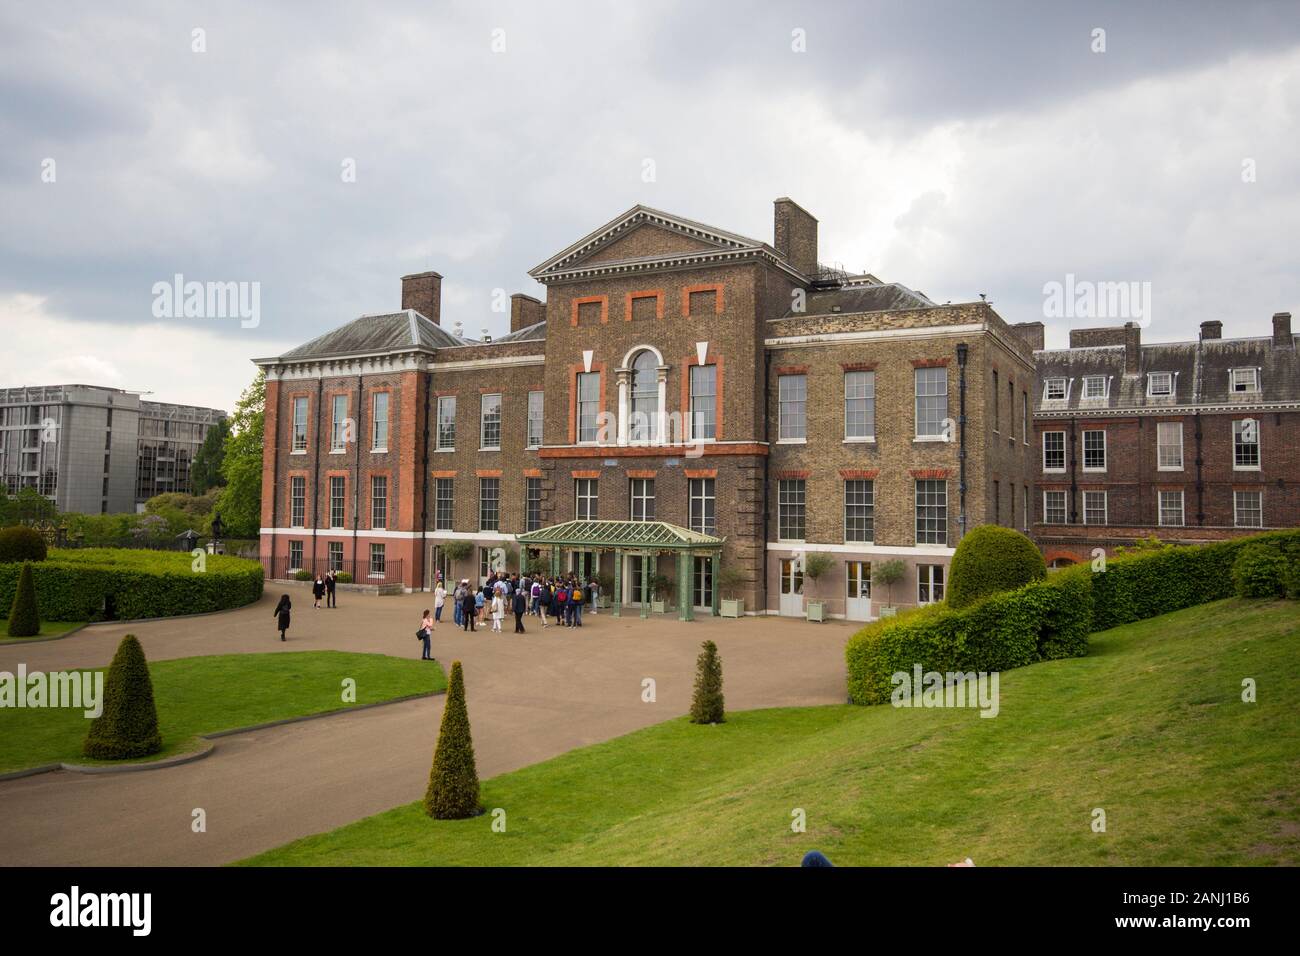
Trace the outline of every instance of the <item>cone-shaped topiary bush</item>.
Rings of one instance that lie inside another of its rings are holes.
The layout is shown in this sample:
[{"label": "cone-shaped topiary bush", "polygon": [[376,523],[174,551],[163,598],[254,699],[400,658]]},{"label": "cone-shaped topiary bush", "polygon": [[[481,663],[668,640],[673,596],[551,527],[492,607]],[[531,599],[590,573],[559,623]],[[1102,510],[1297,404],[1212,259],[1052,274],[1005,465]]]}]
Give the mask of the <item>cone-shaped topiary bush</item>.
[{"label": "cone-shaped topiary bush", "polygon": [[40,621],[33,575],[30,563],[25,563],[21,570],[8,622],[7,632],[9,637],[30,637],[38,635],[40,631]]},{"label": "cone-shaped topiary bush", "polygon": [[697,661],[697,673],[690,715],[691,722],[702,724],[721,723],[725,721],[724,700],[722,689],[722,667],[715,643],[711,640],[703,642],[701,652]]},{"label": "cone-shaped topiary bush", "polygon": [[426,814],[440,820],[464,819],[475,816],[483,812],[479,802],[479,785],[466,703],[461,661],[454,661],[452,666],[441,725],[428,787],[423,803]]},{"label": "cone-shaped topiary bush", "polygon": [[122,639],[109,668],[105,684],[103,713],[93,721],[84,746],[85,755],[97,759],[126,759],[147,756],[161,750],[162,744],[150,675],[142,647],[132,633]]},{"label": "cone-shaped topiary bush", "polygon": [[950,607],[959,608],[969,605],[991,594],[1015,589],[1047,576],[1043,554],[1030,539],[1015,530],[995,525],[982,525],[968,532],[958,544],[951,562],[947,600]]}]

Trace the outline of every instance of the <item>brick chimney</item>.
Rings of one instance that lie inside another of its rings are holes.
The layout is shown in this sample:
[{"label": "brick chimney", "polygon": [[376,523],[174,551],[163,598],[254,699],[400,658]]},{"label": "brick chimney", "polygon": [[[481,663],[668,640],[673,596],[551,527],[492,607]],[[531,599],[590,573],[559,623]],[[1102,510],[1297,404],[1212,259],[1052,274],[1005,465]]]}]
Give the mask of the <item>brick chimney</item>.
[{"label": "brick chimney", "polygon": [[403,276],[401,280],[402,286],[401,309],[414,309],[436,324],[440,324],[440,296],[442,276],[438,272],[430,271],[422,273]]},{"label": "brick chimney", "polygon": [[785,257],[790,265],[805,276],[811,276],[817,271],[818,255],[818,221],[805,210],[789,198],[780,198],[774,201],[774,248]]},{"label": "brick chimney", "polygon": [[1014,323],[1011,327],[1032,350],[1045,350],[1045,324],[1039,320],[1030,322]]},{"label": "brick chimney", "polygon": [[511,296],[510,323],[510,332],[514,332],[546,320],[546,308],[545,303],[533,297],[520,293],[516,293]]},{"label": "brick chimney", "polygon": [[1140,370],[1141,329],[1135,322],[1126,322],[1123,328],[1125,353],[1125,374],[1132,375],[1138,374]]},{"label": "brick chimney", "polygon": [[1217,320],[1207,320],[1200,323],[1200,339],[1203,341],[1214,339],[1215,340],[1222,338],[1222,322]]},{"label": "brick chimney", "polygon": [[1294,349],[1294,341],[1291,326],[1291,314],[1287,312],[1274,313],[1272,318],[1273,328],[1273,347]]}]

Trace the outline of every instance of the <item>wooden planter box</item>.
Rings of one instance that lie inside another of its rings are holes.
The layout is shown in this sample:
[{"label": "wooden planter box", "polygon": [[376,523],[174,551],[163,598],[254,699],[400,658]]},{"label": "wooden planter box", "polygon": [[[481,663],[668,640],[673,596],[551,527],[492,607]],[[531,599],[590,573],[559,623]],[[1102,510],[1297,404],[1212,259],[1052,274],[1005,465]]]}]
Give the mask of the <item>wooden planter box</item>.
[{"label": "wooden planter box", "polygon": [[825,602],[819,601],[809,601],[807,604],[807,620],[811,622],[824,622],[826,618],[825,606]]},{"label": "wooden planter box", "polygon": [[651,599],[651,613],[664,614],[666,611],[665,601],[661,600]]},{"label": "wooden planter box", "polygon": [[744,603],[743,599],[720,599],[720,616],[726,618],[739,618],[744,616]]},{"label": "wooden planter box", "polygon": [[884,618],[896,616],[897,612],[897,608],[893,606],[883,606],[879,608],[879,617]]}]

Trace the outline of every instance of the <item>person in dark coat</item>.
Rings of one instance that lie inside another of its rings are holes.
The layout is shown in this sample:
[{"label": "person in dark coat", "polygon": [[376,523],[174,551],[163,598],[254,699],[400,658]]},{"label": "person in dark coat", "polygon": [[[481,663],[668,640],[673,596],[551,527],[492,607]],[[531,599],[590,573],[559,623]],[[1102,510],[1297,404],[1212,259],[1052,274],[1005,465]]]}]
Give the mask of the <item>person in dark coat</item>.
[{"label": "person in dark coat", "polygon": [[329,570],[325,577],[325,584],[327,592],[327,607],[332,608],[336,608],[336,601],[335,596],[337,580],[335,571]]},{"label": "person in dark coat", "polygon": [[286,641],[285,633],[290,625],[291,600],[288,594],[283,594],[273,614],[277,619],[277,626],[280,632],[281,641]]},{"label": "person in dark coat", "polygon": [[324,595],[326,590],[325,582],[320,575],[317,575],[313,583],[314,609],[320,608],[320,602]]},{"label": "person in dark coat", "polygon": [[476,604],[476,596],[479,593],[470,588],[466,587],[465,594],[462,600],[462,604],[463,630],[472,632],[476,630],[475,623],[476,613],[477,609]]},{"label": "person in dark coat", "polygon": [[515,633],[526,633],[523,624],[523,617],[528,608],[528,597],[522,588],[515,591],[513,597],[513,610],[515,618]]}]

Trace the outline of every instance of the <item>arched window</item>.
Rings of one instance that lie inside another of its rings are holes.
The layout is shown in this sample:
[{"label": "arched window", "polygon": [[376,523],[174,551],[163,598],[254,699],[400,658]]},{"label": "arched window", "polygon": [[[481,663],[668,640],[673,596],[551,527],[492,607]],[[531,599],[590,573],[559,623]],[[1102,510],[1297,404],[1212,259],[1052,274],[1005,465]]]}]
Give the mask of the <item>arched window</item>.
[{"label": "arched window", "polygon": [[631,397],[629,439],[635,442],[655,442],[657,438],[658,380],[657,361],[655,355],[648,350],[643,350],[637,354],[632,363]]}]

